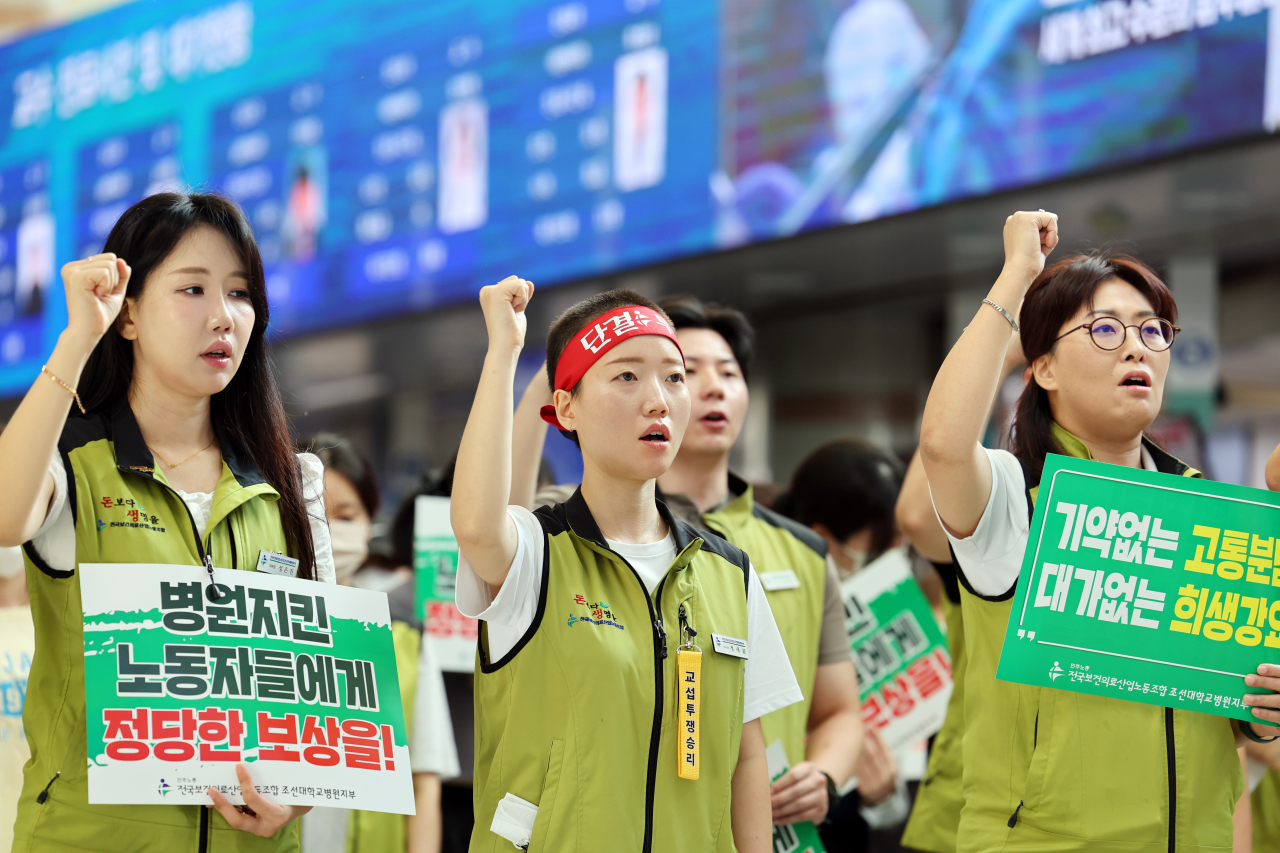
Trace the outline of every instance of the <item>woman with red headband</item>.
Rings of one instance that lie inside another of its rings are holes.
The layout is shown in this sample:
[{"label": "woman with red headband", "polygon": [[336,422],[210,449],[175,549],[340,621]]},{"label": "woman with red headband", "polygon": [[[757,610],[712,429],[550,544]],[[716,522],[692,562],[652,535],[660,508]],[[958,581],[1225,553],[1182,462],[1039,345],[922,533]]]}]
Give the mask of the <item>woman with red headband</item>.
[{"label": "woman with red headband", "polygon": [[655,497],[655,480],[672,464],[691,412],[682,353],[668,319],[651,301],[628,291],[605,292],[574,305],[556,320],[548,334],[547,353],[554,403],[542,415],[581,446],[584,466],[583,485],[566,503],[533,512],[509,505],[514,375],[534,286],[513,276],[479,294],[489,336],[488,354],[458,455],[451,516],[460,551],[457,600],[461,610],[482,620],[476,678],[475,852],[517,848],[565,853],[602,849],[670,853],[763,853],[771,848],[770,791],[759,717],[802,698],[758,578],[743,551],[676,520]]}]

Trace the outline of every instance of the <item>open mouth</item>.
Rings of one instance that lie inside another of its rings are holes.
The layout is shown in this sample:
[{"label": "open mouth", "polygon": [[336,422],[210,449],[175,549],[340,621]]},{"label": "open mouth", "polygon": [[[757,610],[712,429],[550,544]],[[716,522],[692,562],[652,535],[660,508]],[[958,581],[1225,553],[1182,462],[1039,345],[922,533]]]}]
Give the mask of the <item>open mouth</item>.
[{"label": "open mouth", "polygon": [[714,428],[718,428],[726,426],[728,422],[727,417],[721,412],[717,411],[713,411],[702,417],[700,420],[704,424]]},{"label": "open mouth", "polygon": [[640,440],[652,444],[650,445],[665,444],[669,439],[668,431],[665,426],[656,425],[649,429],[645,435],[641,436]]},{"label": "open mouth", "polygon": [[219,346],[215,346],[201,355],[201,358],[211,365],[218,367],[224,367],[229,365],[231,353],[229,348]]},{"label": "open mouth", "polygon": [[1120,384],[1124,387],[1132,387],[1151,388],[1151,383],[1147,376],[1141,373],[1133,372],[1125,376]]}]

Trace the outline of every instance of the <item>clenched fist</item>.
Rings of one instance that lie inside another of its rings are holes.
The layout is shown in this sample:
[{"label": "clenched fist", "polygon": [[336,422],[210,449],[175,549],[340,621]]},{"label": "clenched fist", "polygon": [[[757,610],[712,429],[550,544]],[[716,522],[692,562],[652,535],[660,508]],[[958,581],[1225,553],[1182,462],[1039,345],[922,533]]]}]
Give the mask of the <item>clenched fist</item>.
[{"label": "clenched fist", "polygon": [[1019,211],[1008,217],[1004,226],[1005,265],[1006,269],[1014,269],[1029,276],[1028,284],[1044,269],[1046,258],[1058,243],[1058,215],[1041,210],[1034,212]]},{"label": "clenched fist", "polygon": [[481,289],[479,297],[486,324],[491,350],[518,350],[523,347],[527,324],[527,319],[524,312],[532,296],[534,287],[532,283],[515,276],[509,276],[496,284],[487,286]]},{"label": "clenched fist", "polygon": [[120,313],[131,274],[131,269],[127,262],[112,253],[103,253],[83,260],[70,262],[63,266],[61,273],[64,283],[68,313],[68,331],[92,347],[111,327]]}]

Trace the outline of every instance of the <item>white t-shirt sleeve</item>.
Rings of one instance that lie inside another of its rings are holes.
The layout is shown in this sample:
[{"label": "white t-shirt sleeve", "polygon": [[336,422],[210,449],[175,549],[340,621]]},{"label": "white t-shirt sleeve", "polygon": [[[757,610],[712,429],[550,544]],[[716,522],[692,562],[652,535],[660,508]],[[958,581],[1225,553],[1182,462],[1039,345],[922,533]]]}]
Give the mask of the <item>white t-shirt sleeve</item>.
[{"label": "white t-shirt sleeve", "polygon": [[456,582],[456,604],[463,615],[487,621],[488,653],[491,661],[498,661],[510,651],[533,623],[541,590],[543,559],[545,545],[542,527],[530,510],[519,506],[509,506],[506,512],[515,525],[517,536],[517,550],[506,578],[496,597],[488,584],[477,575],[460,552]]},{"label": "white t-shirt sleeve", "polygon": [[331,537],[327,522],[323,500],[324,482],[324,470],[322,462],[316,455],[309,453],[298,453],[297,458],[300,465],[302,475],[304,504],[306,509],[314,546],[316,579],[322,583],[336,584],[336,572],[333,559]]},{"label": "white t-shirt sleeve", "polygon": [[412,773],[435,773],[442,779],[451,779],[461,775],[459,759],[442,674],[434,654],[432,645],[424,635],[419,656],[412,731],[409,749]]},{"label": "white t-shirt sleeve", "polygon": [[985,449],[991,466],[992,484],[989,499],[976,529],[968,538],[960,539],[946,531],[965,576],[973,590],[986,597],[999,597],[1008,594],[1014,587],[1019,575],[1028,539],[1029,517],[1024,473],[1017,459],[1008,451],[997,449]]},{"label": "white t-shirt sleeve", "polygon": [[798,684],[764,590],[753,565],[750,569],[747,600],[748,614],[747,658],[744,668],[744,724],[770,713],[804,699]]},{"label": "white t-shirt sleeve", "polygon": [[68,499],[67,475],[60,455],[54,454],[47,469],[54,482],[54,491],[45,521],[31,540],[33,546],[42,559],[55,571],[67,572],[75,569],[75,533],[72,512]]}]

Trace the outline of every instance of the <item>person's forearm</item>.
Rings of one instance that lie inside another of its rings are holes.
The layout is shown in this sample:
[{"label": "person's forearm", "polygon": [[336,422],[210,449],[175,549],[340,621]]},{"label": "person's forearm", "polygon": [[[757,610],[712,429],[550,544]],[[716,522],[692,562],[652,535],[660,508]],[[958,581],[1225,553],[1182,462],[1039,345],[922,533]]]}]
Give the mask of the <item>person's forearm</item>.
[{"label": "person's forearm", "polygon": [[406,816],[406,842],[407,853],[441,853],[442,842],[441,783],[436,773],[415,773],[413,777],[415,796],[416,815]]},{"label": "person's forearm", "polygon": [[[979,302],[974,318],[946,357],[934,381],[925,407],[921,429],[920,449],[926,469],[942,464],[968,462],[972,457],[974,447],[980,444],[1002,378],[1002,367],[1013,331],[1008,321],[998,310]],[[988,298],[1007,310],[1016,318],[1028,286],[1035,276],[1034,271],[1014,266],[1005,268],[989,292]]]},{"label": "person's forearm", "polygon": [[812,762],[839,785],[844,785],[852,775],[862,748],[864,735],[860,710],[855,707],[843,709],[827,717],[809,731],[806,747],[806,759]]},{"label": "person's forearm", "polygon": [[1280,446],[1277,446],[1267,461],[1265,468],[1265,481],[1268,489],[1275,491],[1280,491]]},{"label": "person's forearm", "polygon": [[909,464],[895,508],[895,516],[900,528],[907,539],[923,557],[935,563],[951,563],[951,557],[948,539],[938,520],[932,504],[927,478],[918,448]]},{"label": "person's forearm", "polygon": [[861,704],[855,664],[849,661],[821,664],[816,669],[809,716],[807,721],[808,733],[805,759],[815,765],[829,776],[839,785],[843,785],[853,774],[862,751],[864,734],[861,715]]},{"label": "person's forearm", "polygon": [[451,503],[451,523],[461,551],[477,574],[491,585],[500,586],[510,565],[502,565],[501,554],[515,552],[509,541],[512,537],[505,511],[511,490],[511,459],[513,384],[519,346],[508,348],[490,348],[485,359],[480,380],[458,452]]},{"label": "person's forearm", "polygon": [[[0,492],[0,545],[9,547],[21,545],[36,533],[45,519],[50,492],[48,488],[48,467],[54,455],[70,407],[75,405],[73,395],[43,372],[36,379],[0,436],[0,482],[7,484]],[[96,342],[78,338],[64,331],[47,363],[48,370],[73,388],[77,387],[81,373]]]},{"label": "person's forearm", "polygon": [[732,779],[731,822],[734,841],[738,853],[769,853],[772,845],[771,798],[766,755],[760,721],[754,720],[744,725],[738,761]]},{"label": "person's forearm", "polygon": [[545,364],[535,374],[524,392],[514,414],[512,442],[512,468],[510,504],[532,509],[537,490],[537,482],[548,425],[540,416],[542,406],[552,403]]}]

